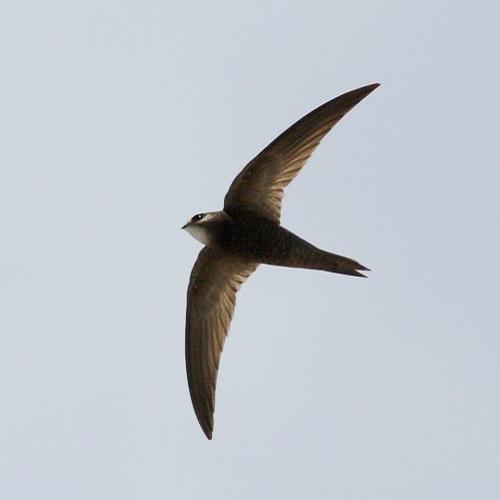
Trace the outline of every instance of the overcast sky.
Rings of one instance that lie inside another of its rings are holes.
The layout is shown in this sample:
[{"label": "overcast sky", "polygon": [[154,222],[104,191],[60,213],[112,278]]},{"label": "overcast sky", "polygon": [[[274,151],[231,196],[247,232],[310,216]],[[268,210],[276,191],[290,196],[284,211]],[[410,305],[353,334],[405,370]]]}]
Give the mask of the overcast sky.
[{"label": "overcast sky", "polygon": [[[499,137],[500,123],[500,4],[498,0],[413,2],[332,0],[299,2],[44,1],[4,2],[0,15],[0,497],[11,500],[162,499],[498,499],[500,488],[500,309],[499,305],[500,209]],[[237,172],[274,137],[309,110],[343,92],[376,81],[383,83],[330,132],[298,178],[288,187],[281,223],[317,246],[358,259],[373,270],[368,280],[317,272],[261,266],[243,288],[220,366],[213,442],[205,440],[189,400],[184,364],[185,293],[189,274],[201,245],[180,228],[193,213],[222,209],[223,196]]]}]

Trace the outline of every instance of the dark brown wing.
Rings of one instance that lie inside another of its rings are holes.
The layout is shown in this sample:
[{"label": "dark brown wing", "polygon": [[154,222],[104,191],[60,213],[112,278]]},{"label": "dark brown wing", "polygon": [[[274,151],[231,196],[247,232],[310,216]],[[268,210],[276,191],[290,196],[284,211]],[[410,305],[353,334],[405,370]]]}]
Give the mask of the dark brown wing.
[{"label": "dark brown wing", "polygon": [[280,222],[281,203],[284,189],[297,175],[321,140],[342,117],[380,84],[376,83],[346,93],[320,106],[299,120],[280,135],[250,162],[244,168],[234,180],[225,196],[224,209],[229,212],[233,209],[246,209],[257,213],[277,223]]},{"label": "dark brown wing", "polygon": [[237,291],[256,268],[257,264],[246,262],[204,247],[199,255],[191,273],[187,297],[185,353],[188,383],[192,402],[198,420],[204,432],[209,439],[212,437],[216,382],[220,357],[225,339],[229,329],[235,305]]}]

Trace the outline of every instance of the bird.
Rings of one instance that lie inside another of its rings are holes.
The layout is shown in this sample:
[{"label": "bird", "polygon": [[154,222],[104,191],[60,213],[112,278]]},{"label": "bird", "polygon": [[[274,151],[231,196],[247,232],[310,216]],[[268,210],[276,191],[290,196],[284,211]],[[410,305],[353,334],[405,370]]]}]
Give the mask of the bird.
[{"label": "bird", "polygon": [[238,290],[260,264],[318,270],[366,278],[364,272],[370,270],[353,259],[321,250],[280,225],[281,206],[285,188],[299,173],[322,139],[342,117],[381,84],[373,83],[345,93],[321,105],[297,121],[276,138],[245,166],[232,182],[225,196],[223,211],[196,213],[182,228],[204,245],[191,271],[187,292],[185,335],[185,356],[188,385],[194,412],[205,435],[210,440],[213,434],[216,385],[220,358],[233,315]]}]

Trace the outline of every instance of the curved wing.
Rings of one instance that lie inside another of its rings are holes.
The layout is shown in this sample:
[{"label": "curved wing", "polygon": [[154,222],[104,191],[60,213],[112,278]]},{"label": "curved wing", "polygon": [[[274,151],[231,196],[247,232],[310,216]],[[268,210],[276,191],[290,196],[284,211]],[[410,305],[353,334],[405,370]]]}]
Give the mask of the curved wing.
[{"label": "curved wing", "polygon": [[380,84],[376,83],[362,87],[339,96],[317,108],[299,120],[280,135],[252,160],[245,167],[233,181],[225,197],[224,204],[224,210],[228,212],[240,209],[253,211],[277,223],[280,222],[281,203],[284,189],[297,175],[322,139],[341,118]]},{"label": "curved wing", "polygon": [[191,273],[187,296],[185,351],[188,383],[192,402],[198,420],[204,432],[209,439],[212,437],[216,382],[220,357],[235,307],[236,294],[240,287],[256,268],[257,264],[237,259],[204,246],[199,255]]}]

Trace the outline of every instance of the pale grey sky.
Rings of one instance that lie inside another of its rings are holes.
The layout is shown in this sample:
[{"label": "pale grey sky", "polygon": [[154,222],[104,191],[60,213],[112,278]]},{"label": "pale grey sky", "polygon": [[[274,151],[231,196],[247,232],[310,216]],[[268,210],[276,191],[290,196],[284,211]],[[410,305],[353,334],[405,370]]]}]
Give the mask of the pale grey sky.
[{"label": "pale grey sky", "polygon": [[[0,497],[8,499],[305,499],[497,499],[500,491],[500,286],[497,260],[500,254],[500,186],[498,137],[500,126],[499,1],[372,2],[368,1],[250,2],[6,1],[0,11],[0,218],[2,243],[0,250]],[[376,81],[383,83],[328,135],[302,173],[286,191],[282,224],[320,247],[354,257],[373,269],[369,280],[262,266],[242,289],[220,368],[214,440],[205,440],[189,401],[184,365],[184,320],[186,283],[200,245],[179,228],[193,213],[220,209],[228,185],[244,164],[286,127],[319,104],[343,92]]]}]

